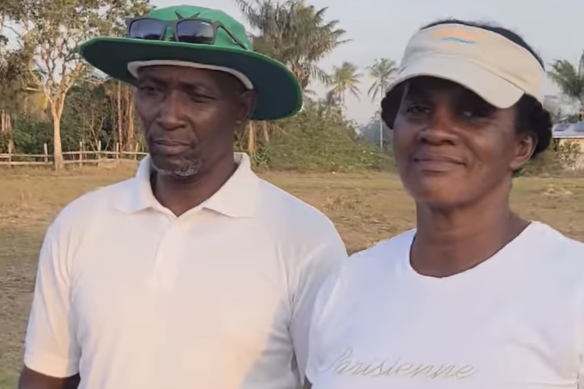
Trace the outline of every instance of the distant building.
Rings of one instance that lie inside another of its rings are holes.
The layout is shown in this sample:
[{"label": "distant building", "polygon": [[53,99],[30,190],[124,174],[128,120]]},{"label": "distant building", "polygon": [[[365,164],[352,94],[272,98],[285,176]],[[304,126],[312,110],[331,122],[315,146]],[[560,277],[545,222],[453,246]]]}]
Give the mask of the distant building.
[{"label": "distant building", "polygon": [[576,163],[575,169],[584,169],[584,122],[579,122],[577,123],[561,123],[557,124],[552,127],[552,138],[558,140],[560,144],[568,142],[575,143],[580,146],[581,154]]},{"label": "distant building", "polygon": [[555,124],[552,128],[552,138],[556,139],[568,141],[573,141],[579,143],[582,147],[584,152],[584,122],[580,122],[576,123],[561,123]]}]

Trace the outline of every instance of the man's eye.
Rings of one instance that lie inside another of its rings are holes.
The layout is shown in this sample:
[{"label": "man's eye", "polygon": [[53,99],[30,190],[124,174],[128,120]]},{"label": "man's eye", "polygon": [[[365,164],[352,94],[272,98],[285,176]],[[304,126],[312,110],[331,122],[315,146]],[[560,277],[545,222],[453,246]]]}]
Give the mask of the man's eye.
[{"label": "man's eye", "polygon": [[189,99],[195,102],[207,102],[212,100],[213,99],[209,96],[198,92],[190,92],[192,93],[188,93],[188,95]]},{"label": "man's eye", "polygon": [[138,90],[142,93],[149,94],[153,94],[157,92],[158,92],[158,88],[155,87],[150,85],[142,85],[138,87]]},{"label": "man's eye", "polygon": [[406,113],[407,113],[414,116],[418,116],[428,114],[430,111],[430,107],[420,104],[410,104],[406,106]]}]

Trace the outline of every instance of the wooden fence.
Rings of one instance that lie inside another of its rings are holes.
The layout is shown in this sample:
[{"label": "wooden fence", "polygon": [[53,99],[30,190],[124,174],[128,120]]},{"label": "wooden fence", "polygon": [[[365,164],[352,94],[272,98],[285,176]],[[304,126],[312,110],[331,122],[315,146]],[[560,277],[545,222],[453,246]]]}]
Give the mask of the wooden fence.
[{"label": "wooden fence", "polygon": [[[64,164],[81,166],[90,165],[96,165],[114,163],[120,160],[138,160],[147,155],[146,152],[139,151],[140,147],[138,143],[134,146],[134,151],[121,151],[119,143],[115,146],[115,151],[105,151],[101,149],[101,142],[98,143],[97,150],[85,150],[83,143],[81,141],[79,151],[63,151]],[[11,152],[2,154],[0,152],[0,166],[49,166],[53,165],[53,155],[48,153],[48,144],[43,144],[44,154],[19,154]]]}]

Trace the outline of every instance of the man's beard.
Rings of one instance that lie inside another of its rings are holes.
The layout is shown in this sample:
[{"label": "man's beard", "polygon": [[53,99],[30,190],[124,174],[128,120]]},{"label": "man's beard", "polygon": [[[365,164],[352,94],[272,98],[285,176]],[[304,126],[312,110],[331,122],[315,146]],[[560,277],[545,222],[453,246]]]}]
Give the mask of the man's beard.
[{"label": "man's beard", "polygon": [[151,156],[151,165],[154,170],[159,174],[180,179],[184,179],[193,177],[197,175],[201,172],[203,167],[203,163],[201,159],[196,157],[186,159],[179,165],[168,164],[162,163],[157,163],[156,157]]}]

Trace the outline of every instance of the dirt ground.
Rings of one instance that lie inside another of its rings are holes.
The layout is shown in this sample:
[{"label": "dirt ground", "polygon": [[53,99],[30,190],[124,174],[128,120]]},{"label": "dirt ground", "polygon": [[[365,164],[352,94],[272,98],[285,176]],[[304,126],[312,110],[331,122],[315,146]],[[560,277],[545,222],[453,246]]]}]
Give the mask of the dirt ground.
[{"label": "dirt ground", "polygon": [[[0,170],[0,389],[13,388],[21,362],[23,334],[31,298],[36,267],[36,257],[45,229],[59,210],[71,200],[92,189],[125,179],[134,173],[135,165],[129,165],[107,170],[92,168],[73,170],[58,174],[45,169],[17,168]],[[336,224],[348,247],[351,252],[365,248],[380,240],[390,237],[413,226],[413,204],[404,192],[397,177],[387,174],[344,175],[340,174],[270,174],[262,175],[268,180],[282,187],[325,212]],[[546,222],[570,236],[584,241],[584,179],[553,179],[524,178],[515,180],[513,194],[513,203],[516,210],[525,217]]]}]

